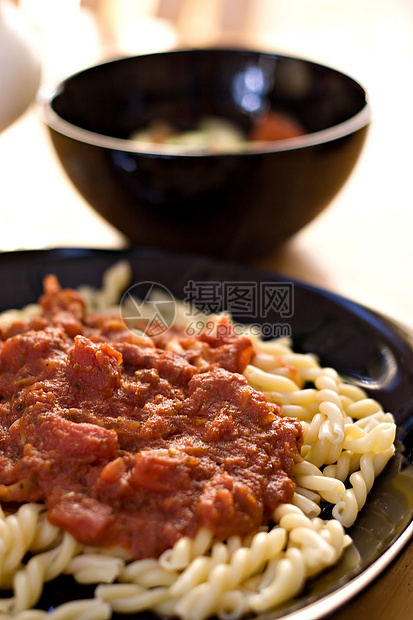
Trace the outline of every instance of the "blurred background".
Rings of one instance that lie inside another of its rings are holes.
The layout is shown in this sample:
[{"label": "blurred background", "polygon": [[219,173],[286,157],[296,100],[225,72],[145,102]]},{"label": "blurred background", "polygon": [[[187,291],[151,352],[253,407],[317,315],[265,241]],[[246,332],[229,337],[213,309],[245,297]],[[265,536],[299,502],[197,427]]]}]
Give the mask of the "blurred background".
[{"label": "blurred background", "polygon": [[[373,111],[373,120],[365,148],[352,176],[330,207],[272,256],[260,261],[262,265],[341,293],[413,325],[413,300],[410,292],[413,263],[411,251],[413,228],[413,182],[411,145],[413,141],[413,0],[35,0],[0,0],[0,97],[4,100],[7,89],[1,80],[6,68],[13,69],[4,31],[4,10],[11,4],[25,24],[25,33],[41,66],[40,86],[47,87],[77,70],[98,62],[125,55],[138,54],[189,46],[236,45],[300,55],[340,69],[361,82],[368,92]],[[55,155],[33,102],[20,116],[0,132],[0,251],[54,246],[121,247],[125,242],[122,236],[99,217],[72,188]]]}]

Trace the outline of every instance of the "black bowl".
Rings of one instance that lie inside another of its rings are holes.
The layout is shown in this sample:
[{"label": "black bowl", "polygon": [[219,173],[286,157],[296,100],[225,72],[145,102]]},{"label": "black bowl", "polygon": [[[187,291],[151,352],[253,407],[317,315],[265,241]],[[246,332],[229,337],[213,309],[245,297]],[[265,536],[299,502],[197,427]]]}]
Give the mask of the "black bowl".
[{"label": "black bowl", "polygon": [[[57,153],[71,180],[90,205],[134,243],[240,259],[267,254],[310,221],[328,205],[347,179],[359,156],[370,120],[370,109],[365,90],[353,79],[336,70],[307,60],[270,53],[227,48],[173,51],[118,59],[89,68],[67,78],[42,102],[44,117]],[[202,118],[212,115],[228,119],[247,132],[255,122],[257,115],[270,109],[295,117],[305,127],[307,135],[264,143],[247,143],[241,151],[212,153],[197,151],[186,152],[162,145],[138,145],[129,139],[132,133],[160,118],[183,130],[193,127]]]}]

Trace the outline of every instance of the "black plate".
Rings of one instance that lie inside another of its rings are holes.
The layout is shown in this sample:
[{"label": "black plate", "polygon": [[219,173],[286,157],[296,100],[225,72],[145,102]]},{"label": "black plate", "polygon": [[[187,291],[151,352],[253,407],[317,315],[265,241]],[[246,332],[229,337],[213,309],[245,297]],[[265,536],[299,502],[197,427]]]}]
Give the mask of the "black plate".
[{"label": "black plate", "polygon": [[[332,612],[366,586],[389,565],[413,534],[413,339],[408,330],[352,301],[275,273],[192,255],[178,255],[145,248],[131,248],[124,250],[97,250],[75,249],[39,250],[0,254],[0,311],[34,302],[41,293],[43,276],[51,272],[56,273],[63,286],[76,287],[81,284],[100,286],[102,276],[106,269],[120,259],[128,259],[133,269],[133,285],[148,281],[164,285],[178,298],[187,298],[187,283],[229,283],[236,287],[252,283],[289,292],[289,307],[282,303],[266,303],[266,317],[260,319],[253,314],[236,317],[250,323],[258,321],[291,329],[295,350],[317,353],[323,366],[332,366],[348,379],[364,388],[370,396],[381,402],[384,408],[394,414],[398,426],[396,454],[376,482],[365,506],[349,532],[355,544],[347,550],[342,561],[330,571],[308,584],[303,595],[273,612],[260,616],[262,620],[285,618],[297,620],[314,620]],[[45,589],[40,605],[46,608],[72,598],[91,596],[93,589],[76,586],[71,578],[62,578]],[[150,614],[141,614],[138,618],[150,618]],[[221,308],[233,311],[234,307]]]}]

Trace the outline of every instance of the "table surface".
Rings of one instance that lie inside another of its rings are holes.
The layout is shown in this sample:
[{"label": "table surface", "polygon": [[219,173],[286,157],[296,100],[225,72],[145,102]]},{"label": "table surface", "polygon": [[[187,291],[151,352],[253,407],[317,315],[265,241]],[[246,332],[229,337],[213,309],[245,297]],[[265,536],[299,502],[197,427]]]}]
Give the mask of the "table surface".
[{"label": "table surface", "polygon": [[[378,3],[374,0],[315,0],[311,3],[295,0],[295,12],[286,0],[273,1],[257,0],[257,12],[249,27],[242,32],[242,43],[301,54],[337,67],[351,74],[367,87],[373,110],[373,121],[362,156],[346,185],[325,212],[271,256],[255,263],[339,293],[367,305],[413,327],[413,296],[411,292],[413,211],[413,175],[410,149],[413,142],[412,105],[413,101],[413,4],[410,0],[394,0],[390,3]],[[34,104],[24,115],[0,135],[0,251],[67,246],[117,248],[125,246],[126,240],[90,208],[71,185],[57,160]],[[353,620],[374,615],[376,620],[406,620],[413,617],[413,543],[410,543],[380,579],[333,616],[335,620]],[[54,35],[41,50],[44,66],[44,81],[56,79],[105,57],[91,16],[85,11],[79,16],[76,51],[71,50],[70,41],[63,31]],[[278,9],[277,20],[266,20],[266,12]],[[52,43],[56,46],[56,54],[49,54]],[[47,33],[45,29],[39,38],[43,43]]]}]

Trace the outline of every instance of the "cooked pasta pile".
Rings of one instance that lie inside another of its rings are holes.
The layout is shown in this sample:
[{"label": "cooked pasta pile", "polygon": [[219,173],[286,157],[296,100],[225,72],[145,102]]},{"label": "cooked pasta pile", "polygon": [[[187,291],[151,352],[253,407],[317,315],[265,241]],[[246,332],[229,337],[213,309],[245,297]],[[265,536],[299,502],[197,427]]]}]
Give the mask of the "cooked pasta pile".
[{"label": "cooked pasta pile", "polygon": [[[250,333],[257,353],[243,373],[251,386],[263,392],[268,400],[282,406],[283,415],[299,418],[303,428],[302,462],[295,466],[294,475],[296,487],[293,503],[280,506],[274,513],[274,527],[262,529],[245,539],[234,536],[225,541],[215,541],[207,530],[200,530],[194,539],[184,537],[158,559],[131,560],[122,553],[82,546],[72,536],[49,523],[46,507],[40,504],[23,504],[13,513],[0,512],[0,587],[4,590],[0,603],[0,617],[22,620],[105,620],[114,613],[129,614],[147,610],[184,620],[202,620],[214,615],[223,620],[235,620],[247,614],[256,614],[267,611],[299,594],[308,579],[336,564],[351,540],[344,530],[354,523],[375,480],[393,454],[396,426],[392,414],[386,412],[360,388],[344,382],[333,368],[322,368],[314,354],[296,354],[289,339],[264,341]],[[94,598],[66,603],[49,612],[34,609],[45,584],[62,574],[72,575],[78,583],[96,584]],[[89,299],[95,306],[112,304],[124,284],[124,266],[112,270],[106,279],[106,289]],[[332,519],[323,519],[320,515],[325,503],[332,505]],[[1,316],[2,322],[16,319],[14,312]],[[31,306],[21,312],[36,313],[36,306]]]}]

